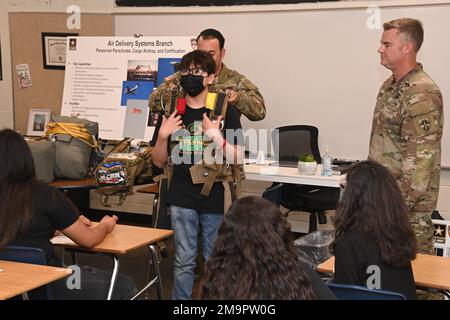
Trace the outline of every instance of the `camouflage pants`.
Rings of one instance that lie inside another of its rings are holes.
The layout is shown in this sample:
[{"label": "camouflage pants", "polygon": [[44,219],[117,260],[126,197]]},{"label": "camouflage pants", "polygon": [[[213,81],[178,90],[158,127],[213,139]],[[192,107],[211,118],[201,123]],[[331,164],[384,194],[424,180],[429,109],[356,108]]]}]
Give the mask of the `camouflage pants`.
[{"label": "camouflage pants", "polygon": [[[422,253],[434,255],[434,248],[433,241],[434,227],[431,218],[431,213],[414,212],[410,214],[410,219],[417,241],[417,252]],[[417,290],[417,298],[420,300],[443,300],[444,296],[440,293],[421,290]]]},{"label": "camouflage pants", "polygon": [[431,213],[416,212],[412,212],[410,215],[410,219],[417,241],[417,252],[422,253],[434,255],[433,237],[434,231],[434,227],[431,218]]}]

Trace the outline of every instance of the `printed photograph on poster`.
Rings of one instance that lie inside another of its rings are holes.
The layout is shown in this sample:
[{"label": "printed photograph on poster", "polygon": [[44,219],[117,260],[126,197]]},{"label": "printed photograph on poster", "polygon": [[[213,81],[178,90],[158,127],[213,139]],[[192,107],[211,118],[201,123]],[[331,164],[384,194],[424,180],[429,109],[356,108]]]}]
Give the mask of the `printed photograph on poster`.
[{"label": "printed photograph on poster", "polygon": [[157,76],[156,87],[157,87],[163,82],[165,78],[175,73],[179,68],[179,64],[181,60],[181,58],[159,58],[158,61],[158,67]]},{"label": "printed photograph on poster", "polygon": [[131,60],[128,61],[127,76],[127,81],[151,81],[155,82],[156,76],[157,76],[156,61]]},{"label": "printed photograph on poster", "polygon": [[42,33],[42,39],[43,61],[43,67],[46,69],[65,69],[66,59],[67,36],[78,36],[78,33]]},{"label": "printed photograph on poster", "polygon": [[191,38],[190,41],[192,50],[197,50],[197,39],[195,38]]},{"label": "printed photograph on poster", "polygon": [[20,65],[16,65],[16,71],[18,79],[18,82],[19,88],[26,88],[31,86],[32,85],[31,76],[28,64],[18,64]]},{"label": "printed photograph on poster", "polygon": [[127,100],[130,99],[144,100],[148,101],[149,96],[154,87],[154,83],[150,81],[123,81],[122,91],[121,106],[127,106]]},{"label": "printed photograph on poster", "polygon": [[30,109],[27,130],[27,135],[30,136],[44,136],[45,134],[45,130],[50,119],[51,114],[51,110],[49,109]]},{"label": "printed photograph on poster", "polygon": [[126,137],[130,137],[138,139],[144,139],[147,119],[147,114],[149,109],[147,100],[141,100],[129,99],[127,102],[123,136]]},{"label": "printed photograph on poster", "polygon": [[149,127],[156,127],[160,113],[154,112],[150,112],[149,115],[147,123],[148,128]]}]

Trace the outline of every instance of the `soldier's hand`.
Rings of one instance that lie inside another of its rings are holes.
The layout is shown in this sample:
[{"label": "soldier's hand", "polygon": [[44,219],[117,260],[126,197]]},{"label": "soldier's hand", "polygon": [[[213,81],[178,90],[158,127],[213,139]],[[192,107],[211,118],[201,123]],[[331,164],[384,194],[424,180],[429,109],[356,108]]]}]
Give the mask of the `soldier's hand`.
[{"label": "soldier's hand", "polygon": [[227,94],[228,98],[228,102],[232,104],[237,104],[239,101],[239,96],[238,92],[232,89],[226,89],[225,92]]},{"label": "soldier's hand", "polygon": [[163,118],[160,129],[159,130],[159,137],[166,139],[172,134],[178,130],[179,130],[183,128],[183,124],[181,118],[181,116],[177,115],[177,111],[174,111],[167,120],[164,116]]}]

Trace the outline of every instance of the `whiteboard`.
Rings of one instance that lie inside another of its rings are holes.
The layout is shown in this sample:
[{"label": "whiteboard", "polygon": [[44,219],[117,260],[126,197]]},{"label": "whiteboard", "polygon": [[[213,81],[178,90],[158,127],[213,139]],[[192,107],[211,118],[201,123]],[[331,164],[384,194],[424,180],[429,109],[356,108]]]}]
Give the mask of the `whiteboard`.
[{"label": "whiteboard", "polygon": [[[116,35],[123,36],[138,34],[149,36],[163,35],[168,36],[198,34],[201,30],[212,27],[221,31],[226,39],[225,47],[227,51],[224,62],[230,67],[245,75],[259,87],[266,101],[267,115],[263,121],[251,122],[243,118],[242,124],[246,128],[260,128],[269,129],[279,126],[295,124],[309,124],[319,127],[319,144],[322,151],[328,146],[332,156],[353,159],[363,159],[367,157],[373,111],[377,93],[382,83],[392,73],[379,64],[378,48],[382,30],[369,30],[365,24],[369,16],[365,8],[306,11],[223,13],[196,13],[125,15],[116,15],[115,20]],[[381,8],[381,22],[403,17],[418,18],[424,23],[425,39],[418,58],[424,65],[425,70],[438,84],[444,96],[444,107],[450,104],[450,38],[447,34],[450,29],[450,4],[439,5]],[[442,149],[442,166],[450,166],[450,138],[448,132],[450,124],[450,115],[445,121]]]}]

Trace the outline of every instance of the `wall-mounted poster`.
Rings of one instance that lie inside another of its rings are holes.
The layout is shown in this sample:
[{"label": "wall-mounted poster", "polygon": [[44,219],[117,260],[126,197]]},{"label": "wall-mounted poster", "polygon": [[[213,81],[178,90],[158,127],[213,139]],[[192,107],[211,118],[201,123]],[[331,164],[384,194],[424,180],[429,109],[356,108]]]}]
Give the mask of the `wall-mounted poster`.
[{"label": "wall-mounted poster", "polygon": [[29,66],[28,64],[18,64],[20,65],[16,65],[16,74],[17,72],[18,82],[19,88],[23,89],[31,86],[32,84],[31,76]]},{"label": "wall-mounted poster", "polygon": [[152,137],[155,127],[148,120],[148,99],[154,87],[176,71],[177,65],[183,55],[193,50],[191,43],[192,36],[174,37],[162,36],[158,37],[69,37],[68,42],[63,99],[61,114],[68,116],[75,115],[99,123],[99,135],[101,139],[120,140],[125,137],[141,138],[149,141]]}]

